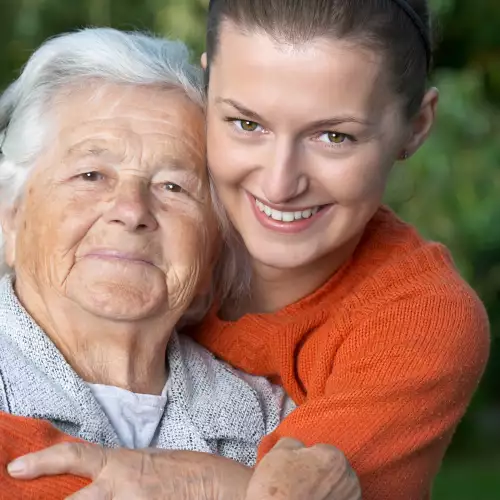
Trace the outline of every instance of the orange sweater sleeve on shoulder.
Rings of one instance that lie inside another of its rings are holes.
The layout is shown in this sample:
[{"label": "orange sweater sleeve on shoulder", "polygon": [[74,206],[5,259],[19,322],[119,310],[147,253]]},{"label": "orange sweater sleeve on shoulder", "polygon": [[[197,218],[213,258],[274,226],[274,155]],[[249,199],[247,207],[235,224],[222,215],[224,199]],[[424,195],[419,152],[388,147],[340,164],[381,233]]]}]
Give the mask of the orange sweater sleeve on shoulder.
[{"label": "orange sweater sleeve on shoulder", "polygon": [[[431,486],[456,427],[463,415],[484,370],[489,352],[489,326],[482,304],[472,295],[466,298],[429,297],[398,302],[374,314],[352,331],[334,358],[333,369],[326,383],[324,394],[320,397],[308,399],[282,422],[275,432],[263,439],[259,452],[260,459],[282,437],[293,437],[309,445],[320,443],[332,444],[344,452],[360,478],[364,500],[420,500],[429,498]],[[442,314],[425,315],[429,304],[432,300],[432,310],[446,311]]]},{"label": "orange sweater sleeve on shoulder", "polygon": [[15,499],[32,500],[62,500],[91,483],[87,479],[71,476],[64,476],[46,477],[30,481],[23,481],[12,479],[8,474],[6,468],[8,463],[21,456],[59,443],[72,441],[76,442],[80,441],[62,433],[47,422],[39,420],[15,416],[0,412],[0,500],[11,500]]}]

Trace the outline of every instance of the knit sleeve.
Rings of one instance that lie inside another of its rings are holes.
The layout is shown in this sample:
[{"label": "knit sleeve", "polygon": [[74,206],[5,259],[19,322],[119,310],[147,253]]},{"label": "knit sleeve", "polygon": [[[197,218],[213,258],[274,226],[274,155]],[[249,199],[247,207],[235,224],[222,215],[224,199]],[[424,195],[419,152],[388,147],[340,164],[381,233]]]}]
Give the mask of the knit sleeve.
[{"label": "knit sleeve", "polygon": [[310,398],[284,420],[275,432],[264,439],[259,450],[260,458],[282,437],[294,437],[309,445],[324,443],[335,445],[344,452],[358,474],[362,483],[364,500],[420,500],[428,498],[432,483],[457,424],[463,415],[483,372],[489,352],[489,330],[487,318],[481,303],[472,292],[468,296],[444,297],[433,295],[400,299],[388,306],[377,309],[348,332],[346,339],[333,360],[332,369],[322,396]]},{"label": "knit sleeve", "polygon": [[23,481],[15,480],[7,474],[6,466],[13,460],[25,454],[34,452],[59,443],[69,441],[80,441],[60,432],[48,422],[35,419],[16,416],[0,412],[0,500],[23,499],[59,499],[66,498],[91,483],[88,480],[80,477],[63,475],[51,477],[47,476],[31,481]]}]

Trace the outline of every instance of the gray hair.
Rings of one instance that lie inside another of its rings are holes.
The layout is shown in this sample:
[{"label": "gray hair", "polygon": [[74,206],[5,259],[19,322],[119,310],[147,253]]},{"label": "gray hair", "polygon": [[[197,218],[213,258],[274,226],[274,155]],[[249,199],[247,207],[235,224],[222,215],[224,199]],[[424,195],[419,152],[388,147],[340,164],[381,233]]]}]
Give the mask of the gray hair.
[{"label": "gray hair", "polygon": [[[108,28],[90,28],[72,33],[60,35],[47,41],[36,50],[24,68],[19,78],[10,85],[0,98],[0,199],[2,205],[8,206],[15,202],[21,194],[30,171],[46,143],[47,112],[56,95],[64,88],[81,84],[88,80],[100,80],[106,82],[122,84],[162,86],[181,89],[194,103],[204,106],[204,89],[201,69],[189,63],[189,51],[182,42],[169,40],[136,32],[123,32]],[[4,258],[2,233],[0,227],[0,277],[8,271]],[[235,280],[226,272],[218,278],[228,285]],[[219,283],[223,295],[227,295],[224,284]]]},{"label": "gray hair", "polygon": [[[188,51],[185,44],[135,32],[122,32],[108,28],[94,28],[57,36],[47,41],[36,50],[24,68],[19,78],[10,85],[0,98],[0,199],[3,204],[11,204],[20,196],[31,169],[44,146],[47,127],[47,111],[53,99],[65,87],[81,84],[86,80],[97,79],[108,82],[141,85],[158,85],[181,89],[195,102],[203,106],[204,100],[201,70],[190,64]],[[7,271],[2,250],[3,239],[0,230],[0,276]]]}]

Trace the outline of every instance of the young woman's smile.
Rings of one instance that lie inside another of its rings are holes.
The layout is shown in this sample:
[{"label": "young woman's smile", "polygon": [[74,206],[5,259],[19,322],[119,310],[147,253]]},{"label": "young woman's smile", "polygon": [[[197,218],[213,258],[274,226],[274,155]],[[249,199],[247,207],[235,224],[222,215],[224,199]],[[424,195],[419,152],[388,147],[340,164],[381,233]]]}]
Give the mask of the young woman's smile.
[{"label": "young woman's smile", "polygon": [[298,48],[283,48],[273,38],[258,31],[244,34],[228,21],[221,26],[219,50],[211,63],[208,105],[208,162],[221,201],[255,263],[282,269],[289,269],[317,264],[318,259],[339,251],[362,233],[366,224],[380,205],[388,175],[405,132],[396,101],[387,89],[379,56],[341,41],[317,38],[303,44]]},{"label": "young woman's smile", "polygon": [[286,234],[295,234],[309,229],[320,219],[333,204],[326,205],[306,206],[288,206],[284,205],[280,206],[271,203],[258,198],[247,192],[249,202],[258,221],[266,229]]}]

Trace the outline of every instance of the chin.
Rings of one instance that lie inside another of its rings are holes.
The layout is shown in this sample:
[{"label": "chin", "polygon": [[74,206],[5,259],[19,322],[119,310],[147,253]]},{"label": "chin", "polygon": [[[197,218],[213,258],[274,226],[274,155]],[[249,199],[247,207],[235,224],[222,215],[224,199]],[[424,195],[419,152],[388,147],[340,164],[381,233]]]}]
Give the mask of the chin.
[{"label": "chin", "polygon": [[99,286],[89,287],[89,290],[82,289],[79,291],[69,294],[70,298],[80,306],[80,308],[94,316],[116,321],[140,321],[156,315],[168,302],[166,291],[162,293],[147,293],[147,297],[144,292],[148,288],[140,290],[124,286],[120,287],[118,290],[113,287]]},{"label": "chin", "polygon": [[85,311],[95,316],[117,321],[139,321],[155,315],[168,304],[168,291],[163,273],[144,273],[140,276],[122,275],[116,276],[104,272],[98,276],[91,273],[71,273],[68,278],[66,290],[68,297]]},{"label": "chin", "polygon": [[279,245],[259,245],[254,248],[250,246],[247,247],[253,260],[263,265],[277,269],[287,270],[305,267],[314,263],[323,256],[317,250],[309,248],[294,248],[294,245],[289,244]]}]

